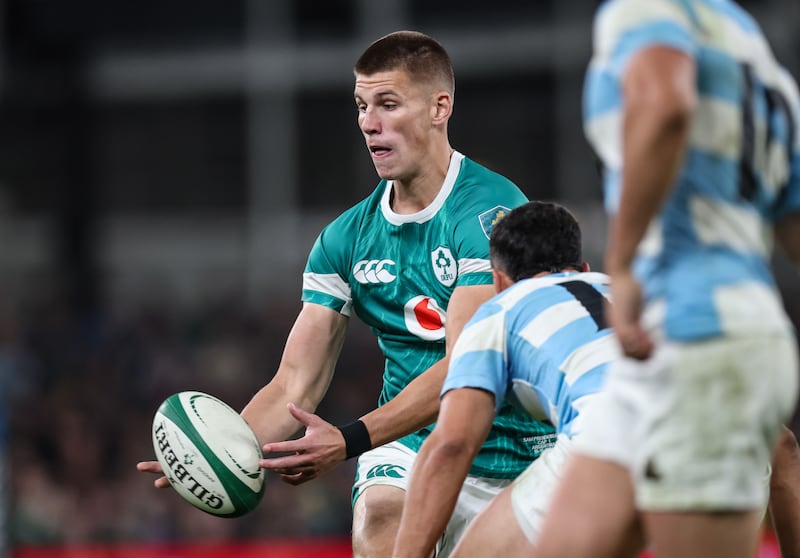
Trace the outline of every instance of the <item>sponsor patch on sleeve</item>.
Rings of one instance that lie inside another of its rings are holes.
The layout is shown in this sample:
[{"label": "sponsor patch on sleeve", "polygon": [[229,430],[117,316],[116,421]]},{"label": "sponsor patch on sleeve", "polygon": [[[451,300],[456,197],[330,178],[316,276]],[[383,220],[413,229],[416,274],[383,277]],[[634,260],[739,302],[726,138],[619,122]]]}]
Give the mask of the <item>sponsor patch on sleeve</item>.
[{"label": "sponsor patch on sleeve", "polygon": [[480,214],[478,218],[482,229],[487,238],[489,238],[494,225],[508,213],[510,209],[506,207],[498,205],[491,209]]}]

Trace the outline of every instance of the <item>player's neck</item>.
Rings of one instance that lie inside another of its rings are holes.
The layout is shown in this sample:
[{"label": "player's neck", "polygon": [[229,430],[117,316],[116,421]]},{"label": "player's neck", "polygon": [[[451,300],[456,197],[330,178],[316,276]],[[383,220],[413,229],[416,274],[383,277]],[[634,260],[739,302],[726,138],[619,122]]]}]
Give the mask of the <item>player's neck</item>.
[{"label": "player's neck", "polygon": [[390,194],[390,207],[397,214],[412,214],[421,211],[432,204],[442,187],[449,168],[450,160],[453,150],[448,146],[447,152],[442,156],[430,161],[427,165],[422,165],[417,174],[407,179],[394,179],[392,190]]}]

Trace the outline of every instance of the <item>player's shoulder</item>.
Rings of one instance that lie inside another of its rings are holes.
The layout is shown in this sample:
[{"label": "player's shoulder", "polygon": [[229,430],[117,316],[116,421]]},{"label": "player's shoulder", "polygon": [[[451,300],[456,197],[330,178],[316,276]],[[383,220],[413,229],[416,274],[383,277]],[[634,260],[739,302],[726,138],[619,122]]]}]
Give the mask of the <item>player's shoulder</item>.
[{"label": "player's shoulder", "polygon": [[492,169],[488,166],[468,157],[464,156],[461,165],[458,181],[467,184],[479,185],[488,183],[495,184],[500,187],[512,190],[518,190],[518,186],[509,178],[499,172]]},{"label": "player's shoulder", "polygon": [[490,168],[467,157],[464,156],[452,195],[454,205],[463,208],[480,208],[489,209],[497,205],[512,208],[529,201],[518,185],[509,178]]},{"label": "player's shoulder", "polygon": [[678,0],[649,0],[645,2],[638,0],[608,0],[597,10],[594,23],[595,50],[603,51],[620,48],[614,44],[623,39],[627,38],[625,48],[632,48],[640,44],[648,44],[654,37],[671,36],[675,35],[675,27],[682,28],[691,34],[691,30],[698,25],[698,17],[697,6]]},{"label": "player's shoulder", "polygon": [[322,231],[328,234],[332,232],[358,230],[373,216],[380,211],[380,206],[381,198],[386,187],[386,181],[382,180],[370,195],[369,195],[345,210],[332,220]]}]

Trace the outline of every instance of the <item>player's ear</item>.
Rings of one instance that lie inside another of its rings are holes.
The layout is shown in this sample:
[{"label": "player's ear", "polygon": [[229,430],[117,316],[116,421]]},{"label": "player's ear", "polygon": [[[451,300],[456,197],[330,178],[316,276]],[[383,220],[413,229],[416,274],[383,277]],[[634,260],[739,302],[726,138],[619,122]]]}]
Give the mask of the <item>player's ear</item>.
[{"label": "player's ear", "polygon": [[500,293],[514,283],[511,279],[506,273],[495,268],[492,268],[492,272],[493,282],[496,293]]},{"label": "player's ear", "polygon": [[588,262],[582,262],[580,268],[581,271],[584,272],[588,272],[591,270],[590,265]]},{"label": "player's ear", "polygon": [[495,291],[495,292],[499,293],[500,291],[500,283],[499,285],[500,279],[499,272],[497,269],[493,268],[491,269],[493,280],[493,284]]},{"label": "player's ear", "polygon": [[445,91],[440,91],[434,94],[434,99],[435,101],[431,109],[433,124],[442,124],[446,123],[452,113],[453,103],[453,99],[452,95]]}]

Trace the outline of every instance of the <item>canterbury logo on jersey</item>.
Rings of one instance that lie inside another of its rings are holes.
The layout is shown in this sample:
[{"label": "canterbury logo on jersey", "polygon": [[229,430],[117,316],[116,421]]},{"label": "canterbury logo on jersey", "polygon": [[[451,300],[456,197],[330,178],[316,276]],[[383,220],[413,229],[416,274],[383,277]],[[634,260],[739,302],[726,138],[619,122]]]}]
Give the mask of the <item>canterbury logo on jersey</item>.
[{"label": "canterbury logo on jersey", "polygon": [[394,261],[387,259],[361,260],[353,267],[353,276],[356,281],[363,284],[388,284],[395,280],[396,276],[395,269],[396,265]]},{"label": "canterbury logo on jersey", "polygon": [[403,478],[405,475],[406,470],[404,467],[397,465],[392,465],[382,464],[373,467],[369,470],[366,476],[367,479],[378,477]]}]

